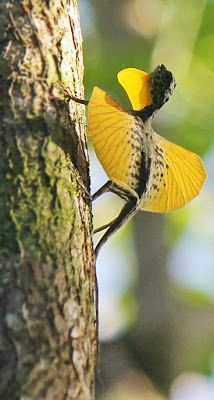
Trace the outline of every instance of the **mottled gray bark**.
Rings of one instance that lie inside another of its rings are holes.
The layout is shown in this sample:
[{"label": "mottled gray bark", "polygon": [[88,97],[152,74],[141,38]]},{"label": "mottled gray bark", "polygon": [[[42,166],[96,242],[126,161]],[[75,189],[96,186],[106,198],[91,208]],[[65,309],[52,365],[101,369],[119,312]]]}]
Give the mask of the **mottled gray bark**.
[{"label": "mottled gray bark", "polygon": [[68,89],[78,96],[83,97],[83,76],[82,41],[76,0],[64,1],[56,0],[48,1],[1,1],[0,8],[0,85],[1,89],[0,106],[0,149],[1,157],[0,180],[0,356],[1,363],[0,378],[0,399],[51,399],[92,399],[94,392],[94,379],[96,336],[94,291],[95,277],[92,242],[91,203],[89,193],[88,155],[85,134],[85,115],[84,106],[69,101]]}]

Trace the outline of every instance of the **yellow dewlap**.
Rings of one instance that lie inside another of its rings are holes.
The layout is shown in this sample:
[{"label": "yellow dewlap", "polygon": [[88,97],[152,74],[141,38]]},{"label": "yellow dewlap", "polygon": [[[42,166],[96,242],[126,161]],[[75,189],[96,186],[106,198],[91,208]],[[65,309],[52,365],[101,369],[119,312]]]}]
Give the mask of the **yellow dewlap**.
[{"label": "yellow dewlap", "polygon": [[121,70],[118,74],[118,80],[125,90],[128,96],[134,110],[141,110],[152,103],[152,98],[150,90],[149,83],[150,74],[140,70],[133,68],[128,68]]}]

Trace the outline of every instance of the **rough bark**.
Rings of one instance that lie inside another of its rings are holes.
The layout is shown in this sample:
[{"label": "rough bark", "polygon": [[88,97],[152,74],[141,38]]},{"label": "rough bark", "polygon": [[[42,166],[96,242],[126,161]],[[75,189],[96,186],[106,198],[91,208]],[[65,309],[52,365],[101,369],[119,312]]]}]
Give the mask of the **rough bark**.
[{"label": "rough bark", "polygon": [[0,85],[1,89],[0,106],[0,147],[1,157],[0,180],[0,337],[0,399],[52,399],[93,399],[96,337],[94,292],[95,278],[92,243],[91,205],[89,191],[88,156],[85,136],[85,123],[84,106],[69,101],[68,89],[77,96],[83,97],[83,76],[82,43],[76,0],[55,0],[49,1],[12,0],[0,2]]}]

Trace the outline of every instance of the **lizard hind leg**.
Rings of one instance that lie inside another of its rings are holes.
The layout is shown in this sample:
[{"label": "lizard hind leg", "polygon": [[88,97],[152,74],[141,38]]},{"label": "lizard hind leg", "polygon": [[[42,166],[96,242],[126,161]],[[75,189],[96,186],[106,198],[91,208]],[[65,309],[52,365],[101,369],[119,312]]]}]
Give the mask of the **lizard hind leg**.
[{"label": "lizard hind leg", "polygon": [[96,257],[96,259],[101,248],[112,235],[117,231],[127,222],[135,215],[138,210],[139,204],[139,198],[132,197],[126,204],[125,204],[117,218],[113,220],[111,224],[108,229],[101,238],[97,245],[95,249],[95,253]]},{"label": "lizard hind leg", "polygon": [[100,188],[92,195],[92,201],[96,200],[99,197],[103,194],[111,191],[112,181],[108,180],[110,181],[108,181]]}]

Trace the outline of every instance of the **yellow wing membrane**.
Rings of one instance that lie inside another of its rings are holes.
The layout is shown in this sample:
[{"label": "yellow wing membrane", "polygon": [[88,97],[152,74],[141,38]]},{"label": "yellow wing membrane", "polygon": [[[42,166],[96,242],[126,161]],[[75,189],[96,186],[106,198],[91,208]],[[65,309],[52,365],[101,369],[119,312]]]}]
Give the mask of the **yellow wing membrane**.
[{"label": "yellow wing membrane", "polygon": [[118,183],[128,187],[130,178],[128,174],[129,166],[132,162],[132,149],[130,139],[131,129],[133,117],[131,116],[105,92],[97,87],[95,87],[89,102],[88,114],[89,134],[91,140],[98,158],[110,179]]},{"label": "yellow wing membrane", "polygon": [[154,132],[154,141],[156,144],[154,151],[154,155],[152,158],[150,178],[148,186],[148,190],[145,195],[141,208],[146,211],[165,213],[181,207],[185,205],[196,196],[198,195],[206,178],[206,172],[199,156],[181,147],[166,140]]},{"label": "yellow wing membrane", "polygon": [[133,109],[138,111],[151,104],[152,103],[152,99],[151,95],[149,82],[150,74],[140,70],[133,68],[126,68],[128,69],[121,70],[118,74],[118,80],[125,90],[127,94],[132,105]]}]

